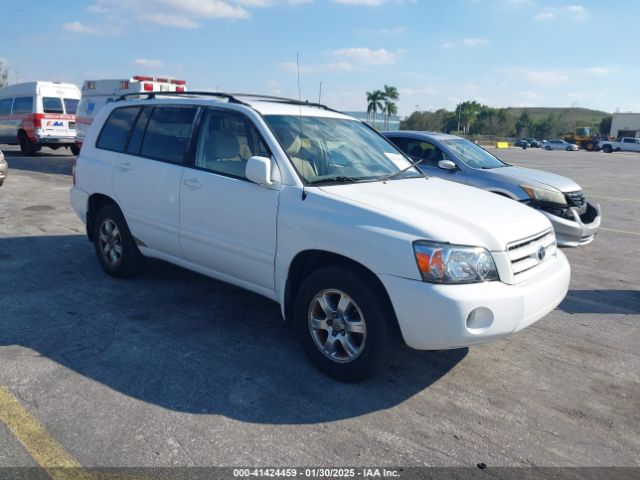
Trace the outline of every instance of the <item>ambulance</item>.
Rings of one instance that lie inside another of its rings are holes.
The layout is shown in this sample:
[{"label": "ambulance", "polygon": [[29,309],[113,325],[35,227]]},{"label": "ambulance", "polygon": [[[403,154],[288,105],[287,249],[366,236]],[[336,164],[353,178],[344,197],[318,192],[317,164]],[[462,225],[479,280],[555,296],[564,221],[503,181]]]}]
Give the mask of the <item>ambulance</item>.
[{"label": "ambulance", "polygon": [[0,91],[0,143],[15,145],[19,144],[23,155],[33,155],[44,146],[56,149],[63,147],[70,148],[74,155],[78,155],[79,149],[75,143],[76,135],[76,112],[80,98],[80,91],[76,85],[68,83],[41,81],[36,81],[9,85]]},{"label": "ambulance", "polygon": [[137,75],[130,78],[124,79],[87,80],[83,83],[81,100],[78,110],[76,144],[80,148],[88,129],[99,110],[107,104],[117,100],[121,95],[129,93],[142,93],[154,91],[171,91],[182,92],[186,91],[186,81],[167,78],[156,78],[148,76]]}]

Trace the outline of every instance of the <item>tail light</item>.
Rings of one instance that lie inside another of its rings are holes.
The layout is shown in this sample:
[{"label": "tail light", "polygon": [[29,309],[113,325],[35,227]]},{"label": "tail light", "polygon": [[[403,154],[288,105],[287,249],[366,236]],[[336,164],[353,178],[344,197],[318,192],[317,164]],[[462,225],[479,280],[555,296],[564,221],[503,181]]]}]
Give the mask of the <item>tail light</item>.
[{"label": "tail light", "polygon": [[144,91],[153,91],[153,84],[149,83],[144,83],[143,86]]},{"label": "tail light", "polygon": [[34,128],[42,128],[42,119],[44,116],[44,114],[39,113],[35,113],[33,118]]},{"label": "tail light", "polygon": [[176,86],[176,92],[184,92],[185,90],[184,86]]}]

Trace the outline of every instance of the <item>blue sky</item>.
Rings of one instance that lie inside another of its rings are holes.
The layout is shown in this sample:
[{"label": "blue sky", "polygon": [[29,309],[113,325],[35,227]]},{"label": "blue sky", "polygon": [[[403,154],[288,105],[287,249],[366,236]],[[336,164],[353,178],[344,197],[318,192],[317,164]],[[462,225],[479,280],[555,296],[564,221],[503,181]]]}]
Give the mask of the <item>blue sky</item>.
[{"label": "blue sky", "polygon": [[11,70],[10,80],[43,80],[71,81],[79,85],[86,79],[117,78],[140,74],[186,79],[189,88],[257,92],[297,97],[296,54],[300,55],[302,97],[317,100],[321,81],[323,102],[343,110],[366,110],[365,92],[390,84],[400,90],[399,114],[406,115],[415,110],[451,109],[461,100],[475,100],[494,106],[578,106],[605,110],[640,111],[640,67],[637,60],[640,1],[623,1],[615,3],[590,1],[560,2],[529,0],[452,0],[445,2],[414,0],[180,0],[6,1],[0,2],[0,58]]}]

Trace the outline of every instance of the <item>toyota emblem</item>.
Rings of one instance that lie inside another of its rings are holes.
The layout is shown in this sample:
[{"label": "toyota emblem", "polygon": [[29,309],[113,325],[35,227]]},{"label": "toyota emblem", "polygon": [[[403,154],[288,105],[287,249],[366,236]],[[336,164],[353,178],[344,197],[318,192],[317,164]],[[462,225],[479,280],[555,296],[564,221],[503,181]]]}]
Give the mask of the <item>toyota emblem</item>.
[{"label": "toyota emblem", "polygon": [[539,261],[541,261],[545,258],[546,252],[545,247],[541,245],[538,250],[537,253],[537,257]]}]

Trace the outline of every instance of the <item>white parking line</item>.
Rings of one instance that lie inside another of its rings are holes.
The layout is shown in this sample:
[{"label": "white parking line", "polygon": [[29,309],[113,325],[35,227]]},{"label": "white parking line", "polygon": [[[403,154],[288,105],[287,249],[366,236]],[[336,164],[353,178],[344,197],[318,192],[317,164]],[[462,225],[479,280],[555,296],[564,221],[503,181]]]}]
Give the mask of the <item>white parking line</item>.
[{"label": "white parking line", "polygon": [[639,202],[640,202],[640,199],[633,199],[625,198],[613,197],[594,195],[590,195],[591,198],[598,198],[614,200],[620,201]]},{"label": "white parking line", "polygon": [[603,230],[618,233],[627,234],[631,235],[640,236],[640,233],[636,232],[629,231],[616,229],[608,228],[604,227],[600,227],[600,230]]}]

